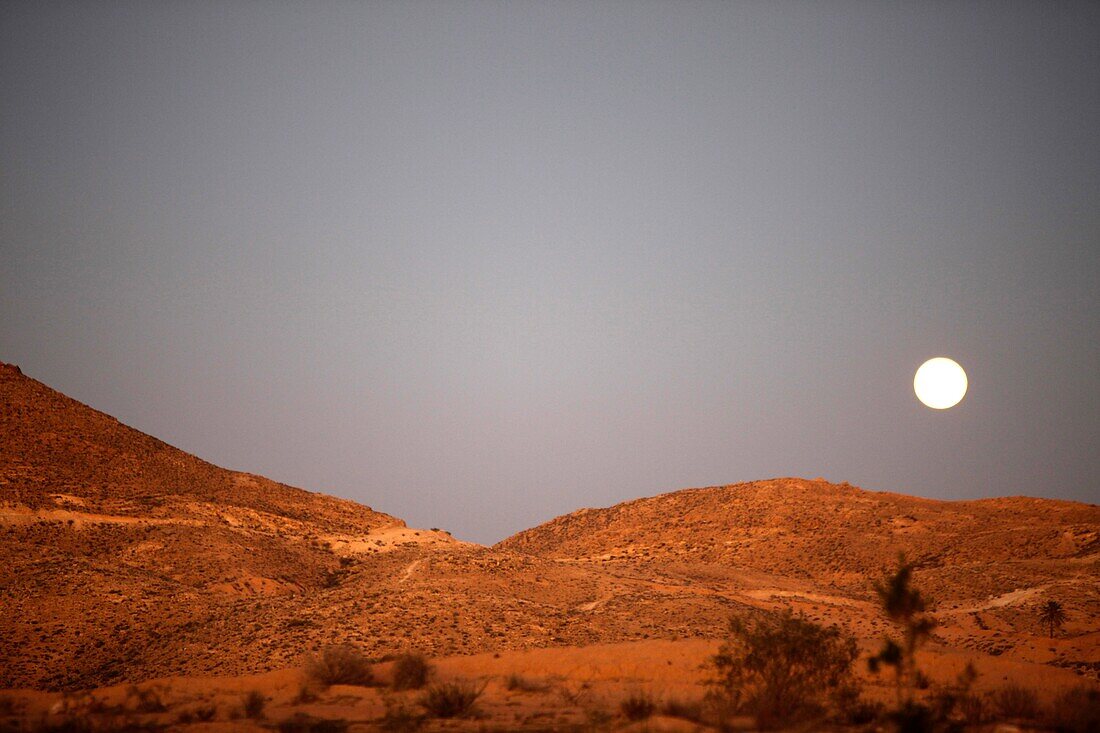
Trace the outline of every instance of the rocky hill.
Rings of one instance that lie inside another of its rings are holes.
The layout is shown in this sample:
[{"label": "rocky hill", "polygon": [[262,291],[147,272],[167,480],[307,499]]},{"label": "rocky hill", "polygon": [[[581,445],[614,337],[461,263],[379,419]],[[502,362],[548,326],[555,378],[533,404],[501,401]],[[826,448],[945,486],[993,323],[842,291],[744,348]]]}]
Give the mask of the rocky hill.
[{"label": "rocky hill", "polygon": [[[213,466],[54,391],[6,364],[0,366],[0,686],[73,689],[174,675],[238,675],[285,668],[326,644],[349,643],[376,657],[412,650],[435,656],[640,640],[718,638],[733,611],[793,607],[818,620],[846,624],[870,645],[888,629],[872,601],[871,585],[903,551],[919,563],[918,582],[934,599],[941,648],[1061,666],[1087,676],[1100,670],[1100,510],[1096,506],[1026,498],[944,503],[816,481],[785,479],[686,491],[566,515],[488,548],[456,540],[439,530],[419,530],[368,507]],[[1061,600],[1070,617],[1059,639],[1045,639],[1034,609],[1049,597]]]},{"label": "rocky hill", "polygon": [[[1100,509],[1090,504],[1023,497],[945,502],[796,478],[783,478],[728,486],[684,490],[598,509],[583,509],[522,532],[496,545],[498,549],[516,551],[613,575],[641,577],[706,588],[730,598],[783,599],[811,615],[848,624],[862,636],[872,637],[886,631],[873,602],[873,586],[903,555],[917,567],[916,578],[940,620],[939,641],[996,655],[1011,652],[1095,674],[1100,668]],[[1067,609],[1078,646],[1065,650],[1042,645],[1036,608],[1048,599],[1057,599]]]}]

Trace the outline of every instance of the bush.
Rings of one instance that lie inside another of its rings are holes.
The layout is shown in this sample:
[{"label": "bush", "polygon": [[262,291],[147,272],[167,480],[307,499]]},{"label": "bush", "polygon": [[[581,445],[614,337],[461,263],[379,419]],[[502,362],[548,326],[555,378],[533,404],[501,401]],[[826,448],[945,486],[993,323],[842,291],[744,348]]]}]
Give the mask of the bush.
[{"label": "bush", "polygon": [[393,664],[392,688],[397,691],[404,690],[420,689],[426,684],[430,671],[430,665],[422,655],[416,654],[405,654],[398,657]]},{"label": "bush", "polygon": [[245,716],[251,719],[257,720],[264,717],[264,709],[266,702],[265,696],[257,690],[253,690],[246,694],[242,707],[243,712]]},{"label": "bush", "polygon": [[278,725],[279,733],[345,733],[348,729],[348,723],[343,720],[327,720],[318,718],[299,712],[292,717],[282,721]]},{"label": "bush", "polygon": [[442,683],[429,686],[421,698],[420,703],[430,715],[439,718],[447,718],[466,717],[472,715],[476,711],[475,703],[484,690],[484,686],[479,687],[470,682],[460,681]]},{"label": "bush", "polygon": [[993,703],[1000,716],[1010,719],[1033,720],[1039,716],[1040,707],[1036,693],[1030,689],[1017,684],[1011,683],[997,690],[993,695]]},{"label": "bush", "polygon": [[935,729],[935,715],[929,707],[912,701],[906,701],[899,708],[887,717],[895,723],[897,733],[932,733]]},{"label": "bush", "polygon": [[384,715],[380,722],[380,729],[389,733],[412,733],[420,729],[423,725],[425,716],[414,712],[402,703],[387,699],[385,702],[386,710]]},{"label": "bush", "polygon": [[716,684],[727,709],[752,714],[761,728],[780,727],[822,712],[824,698],[837,688],[851,683],[851,667],[858,654],[855,638],[835,626],[826,628],[788,609],[784,613],[760,615],[748,618],[736,616],[731,619],[729,635],[712,661],[719,674]]},{"label": "bush", "polygon": [[669,698],[662,705],[660,709],[661,714],[667,716],[699,723],[704,723],[704,706],[701,700],[687,701],[676,698]]},{"label": "bush", "polygon": [[549,688],[546,684],[530,680],[516,673],[510,673],[505,680],[506,690],[532,693],[535,692],[544,692]]},{"label": "bush", "polygon": [[1065,733],[1092,733],[1100,730],[1100,690],[1086,687],[1077,687],[1064,692],[1055,700],[1048,722],[1059,731]]},{"label": "bush", "polygon": [[368,659],[357,650],[349,646],[332,646],[322,649],[320,656],[308,656],[305,666],[305,673],[307,678],[325,687],[337,684],[368,686],[374,682],[372,667]]},{"label": "bush", "polygon": [[155,688],[150,688],[142,689],[135,685],[132,685],[127,689],[126,696],[128,700],[133,700],[133,710],[140,713],[159,713],[164,712],[168,709],[161,699],[160,692]]},{"label": "bush", "polygon": [[656,705],[649,694],[641,691],[633,691],[625,698],[620,703],[619,707],[620,711],[628,720],[633,721],[645,720],[652,716],[656,709]]}]

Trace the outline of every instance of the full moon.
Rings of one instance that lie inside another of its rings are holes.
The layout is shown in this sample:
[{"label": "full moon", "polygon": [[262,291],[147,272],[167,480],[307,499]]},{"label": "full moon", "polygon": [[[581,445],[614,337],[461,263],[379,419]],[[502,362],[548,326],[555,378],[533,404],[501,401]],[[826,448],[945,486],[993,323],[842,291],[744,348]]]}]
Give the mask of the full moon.
[{"label": "full moon", "polygon": [[958,363],[947,357],[936,357],[927,361],[919,367],[914,378],[914,390],[919,400],[928,407],[941,410],[953,407],[961,401],[967,390],[968,384],[966,373]]}]

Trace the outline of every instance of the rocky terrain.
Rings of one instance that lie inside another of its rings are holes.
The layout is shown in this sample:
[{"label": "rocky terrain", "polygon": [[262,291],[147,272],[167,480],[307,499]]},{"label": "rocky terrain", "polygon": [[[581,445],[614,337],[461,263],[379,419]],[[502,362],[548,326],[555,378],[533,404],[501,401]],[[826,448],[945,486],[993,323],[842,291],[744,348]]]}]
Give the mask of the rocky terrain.
[{"label": "rocky terrain", "polygon": [[[1052,679],[1094,681],[1100,671],[1100,506],[1018,497],[951,503],[859,489],[822,480],[780,479],[706,489],[691,489],[599,509],[583,509],[518,534],[490,548],[462,542],[439,530],[409,529],[401,520],[352,502],[297,489],[253,475],[223,470],[120,423],[4,365],[0,365],[0,686],[65,692],[182,675],[197,678],[255,675],[299,666],[304,655],[331,644],[348,643],[375,659],[412,650],[434,657],[518,660],[517,654],[544,654],[550,660],[557,649],[631,643],[618,649],[712,649],[733,610],[794,608],[821,622],[844,624],[868,650],[890,629],[875,604],[871,585],[894,565],[900,552],[917,563],[916,582],[931,599],[939,623],[930,652],[945,659],[981,661],[992,669],[1051,670]],[[1057,599],[1066,608],[1066,625],[1051,639],[1038,622],[1037,609],[1043,601]],[[560,677],[606,679],[592,658]],[[618,685],[639,672],[612,674]],[[527,674],[541,665],[524,656]],[[695,677],[702,658],[687,663]],[[500,675],[503,662],[484,661]]]}]

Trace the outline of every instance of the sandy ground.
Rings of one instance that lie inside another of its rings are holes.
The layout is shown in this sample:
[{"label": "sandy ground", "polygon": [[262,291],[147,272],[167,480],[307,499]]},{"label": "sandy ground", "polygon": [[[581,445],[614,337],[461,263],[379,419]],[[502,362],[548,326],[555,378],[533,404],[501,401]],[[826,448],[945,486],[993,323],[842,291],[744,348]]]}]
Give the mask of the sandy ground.
[{"label": "sandy ground", "polygon": [[[507,652],[433,659],[431,682],[466,681],[482,690],[475,717],[453,720],[427,719],[424,731],[463,730],[705,730],[694,722],[657,715],[640,727],[620,713],[620,701],[632,694],[646,695],[658,703],[701,701],[710,672],[704,663],[718,649],[715,641],[654,641]],[[419,715],[421,691],[390,691],[391,664],[375,665],[378,687],[336,685],[323,690],[309,685],[300,667],[240,677],[168,677],[133,686],[121,685],[68,694],[13,690],[0,693],[0,711],[9,713],[9,721],[56,723],[76,717],[103,721],[153,723],[172,729],[216,731],[269,729],[298,716],[347,722],[350,730],[386,730],[386,710],[403,708]],[[950,683],[970,661],[980,673],[974,689],[981,694],[1014,682],[1032,688],[1048,703],[1058,692],[1082,684],[1082,679],[1069,671],[1035,664],[960,652],[935,650],[921,654],[920,665],[935,685]],[[893,693],[889,679],[862,673],[867,699],[888,701]],[[256,690],[266,698],[261,717],[249,720],[244,713],[245,697]]]}]

